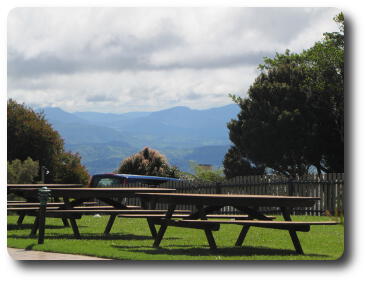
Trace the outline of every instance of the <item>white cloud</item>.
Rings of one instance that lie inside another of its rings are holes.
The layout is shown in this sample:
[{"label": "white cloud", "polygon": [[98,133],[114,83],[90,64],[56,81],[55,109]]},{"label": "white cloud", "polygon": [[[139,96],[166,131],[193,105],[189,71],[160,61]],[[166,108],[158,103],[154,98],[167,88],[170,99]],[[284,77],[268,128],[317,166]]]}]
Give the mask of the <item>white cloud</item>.
[{"label": "white cloud", "polygon": [[338,11],[334,9],[316,8],[310,9],[290,8],[107,8],[19,8],[12,11],[8,18],[8,96],[31,105],[46,106],[57,106],[70,111],[126,112],[131,111],[154,110],[180,105],[196,108],[208,108],[231,103],[226,94],[233,93],[244,95],[256,76],[256,68],[264,56],[273,56],[275,51],[282,52],[288,48],[295,52],[308,48],[316,41],[321,39],[323,32],[337,30],[332,18]]},{"label": "white cloud", "polygon": [[73,112],[83,110],[95,111],[102,109],[107,112],[123,112],[149,110],[156,110],[174,105],[184,105],[198,109],[208,108],[232,103],[226,94],[230,93],[243,94],[244,86],[249,85],[254,76],[252,68],[244,68],[201,69],[197,70],[183,69],[172,70],[107,72],[81,73],[57,75],[45,75],[42,79],[26,78],[19,80],[9,79],[9,96],[29,104],[41,105],[40,107],[62,105],[63,109]]}]

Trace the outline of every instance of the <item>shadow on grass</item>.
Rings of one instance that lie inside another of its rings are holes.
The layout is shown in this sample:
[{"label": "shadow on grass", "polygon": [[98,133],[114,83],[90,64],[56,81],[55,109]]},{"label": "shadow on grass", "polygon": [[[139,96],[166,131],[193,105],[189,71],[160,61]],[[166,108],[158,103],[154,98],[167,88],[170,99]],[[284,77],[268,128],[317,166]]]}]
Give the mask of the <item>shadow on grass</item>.
[{"label": "shadow on grass", "polygon": [[[21,225],[13,224],[8,224],[7,226],[7,230],[31,230],[33,228],[33,224],[19,224]],[[69,228],[62,225],[47,225],[46,224],[45,229],[62,229]]]},{"label": "shadow on grass", "polygon": [[[292,250],[284,249],[277,249],[265,247],[236,247],[218,248],[215,250],[210,250],[209,247],[194,247],[187,245],[168,245],[172,248],[163,247],[155,248],[144,246],[128,246],[114,245],[114,247],[123,250],[127,250],[131,252],[143,253],[153,255],[176,255],[197,256],[213,256],[217,255],[226,256],[257,256],[261,255],[268,256],[301,256],[312,257],[317,256],[323,258],[327,258],[327,255],[317,254],[309,254],[299,255],[296,251]],[[149,248],[147,249],[141,249],[143,248]]]}]

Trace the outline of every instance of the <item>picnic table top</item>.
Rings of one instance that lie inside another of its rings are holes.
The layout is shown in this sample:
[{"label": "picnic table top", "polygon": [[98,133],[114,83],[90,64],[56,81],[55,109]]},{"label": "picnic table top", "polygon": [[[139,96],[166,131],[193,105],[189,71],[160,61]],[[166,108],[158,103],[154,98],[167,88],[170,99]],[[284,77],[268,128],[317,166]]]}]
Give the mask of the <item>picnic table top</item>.
[{"label": "picnic table top", "polygon": [[290,207],[301,206],[312,206],[316,201],[321,199],[318,197],[290,196],[257,195],[237,194],[201,194],[169,193],[170,194],[157,192],[155,193],[137,193],[137,196],[145,197],[162,201],[168,203],[182,204],[215,205],[251,206],[275,206],[279,207],[284,206]]},{"label": "picnic table top", "polygon": [[39,188],[43,187],[54,188],[66,188],[70,187],[75,188],[73,187],[79,188],[84,186],[81,184],[7,184],[7,188]]},{"label": "picnic table top", "polygon": [[[52,196],[57,197],[87,198],[100,197],[129,196],[135,196],[136,193],[157,193],[155,192],[165,193],[174,192],[176,189],[162,188],[131,188],[133,187],[125,188],[127,187],[119,188],[109,188],[111,187],[103,188],[52,188],[51,186],[50,190]],[[37,196],[39,188],[26,187],[20,188],[13,188],[8,188],[8,193],[12,192],[22,194],[26,194],[30,196]]]},{"label": "picnic table top", "polygon": [[[96,188],[82,187],[46,187],[49,189],[54,192],[63,192],[61,191],[69,192],[73,192],[78,191],[82,192],[86,191],[95,192],[131,192],[152,193],[159,193],[172,192],[177,190],[175,189],[170,188],[150,187],[100,187]],[[10,187],[8,188],[12,191],[38,191],[39,187]]]}]

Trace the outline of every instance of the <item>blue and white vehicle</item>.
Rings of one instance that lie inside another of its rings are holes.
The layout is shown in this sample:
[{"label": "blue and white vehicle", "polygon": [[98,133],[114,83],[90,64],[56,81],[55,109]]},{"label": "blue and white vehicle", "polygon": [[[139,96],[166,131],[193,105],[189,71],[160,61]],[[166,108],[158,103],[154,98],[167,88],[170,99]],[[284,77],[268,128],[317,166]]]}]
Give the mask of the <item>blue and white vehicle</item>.
[{"label": "blue and white vehicle", "polygon": [[154,187],[166,182],[171,181],[179,181],[179,179],[166,177],[152,176],[139,175],[125,174],[106,173],[102,174],[96,174],[92,176],[88,187],[122,187],[127,186],[133,184],[141,184],[151,186],[149,187]]}]

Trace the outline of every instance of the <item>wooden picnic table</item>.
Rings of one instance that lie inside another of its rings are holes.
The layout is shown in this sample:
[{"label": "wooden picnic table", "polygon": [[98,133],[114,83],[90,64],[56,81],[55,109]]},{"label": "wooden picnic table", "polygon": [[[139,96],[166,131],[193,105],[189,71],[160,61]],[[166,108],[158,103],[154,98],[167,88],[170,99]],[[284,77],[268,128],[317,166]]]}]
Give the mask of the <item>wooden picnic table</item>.
[{"label": "wooden picnic table", "polygon": [[[111,214],[105,230],[105,234],[108,234],[118,213],[122,212],[129,209],[125,204],[121,203],[122,198],[136,197],[136,193],[165,193],[174,192],[176,189],[160,188],[74,188],[66,187],[68,188],[51,187],[50,190],[50,197],[61,198],[64,200],[64,205],[59,206],[59,208],[46,210],[42,216],[36,217],[32,230],[31,235],[34,235],[38,229],[41,236],[44,232],[45,217],[48,215],[64,215],[70,221],[74,234],[77,238],[80,238],[79,230],[74,215],[81,215],[93,212],[105,212]],[[7,192],[21,196],[30,201],[38,199],[39,188],[31,187],[18,187],[8,186]],[[81,209],[79,206],[86,202],[90,201],[92,199],[98,199],[110,205],[114,209],[91,210]],[[147,208],[149,204],[142,200],[142,207]],[[148,222],[150,226],[152,225]]]},{"label": "wooden picnic table", "polygon": [[[212,232],[219,230],[219,224],[235,224],[243,226],[236,242],[236,246],[241,246],[250,227],[253,226],[267,228],[288,230],[297,253],[304,254],[299,240],[296,231],[310,231],[310,225],[320,225],[337,224],[333,222],[293,222],[290,215],[292,208],[299,207],[310,207],[321,198],[315,197],[285,196],[259,195],[226,194],[207,194],[159,193],[137,193],[142,199],[151,200],[168,204],[168,209],[164,217],[159,219],[154,219],[155,224],[161,225],[152,247],[158,248],[168,226],[171,226],[200,229],[204,230],[211,249],[216,249],[216,244]],[[250,220],[207,220],[207,214],[217,211],[226,206],[231,206],[248,215]],[[196,206],[196,211],[192,212],[190,217],[180,220],[173,220],[172,217],[178,204],[190,204]],[[279,207],[285,221],[275,221],[261,212],[260,207]]]}]

